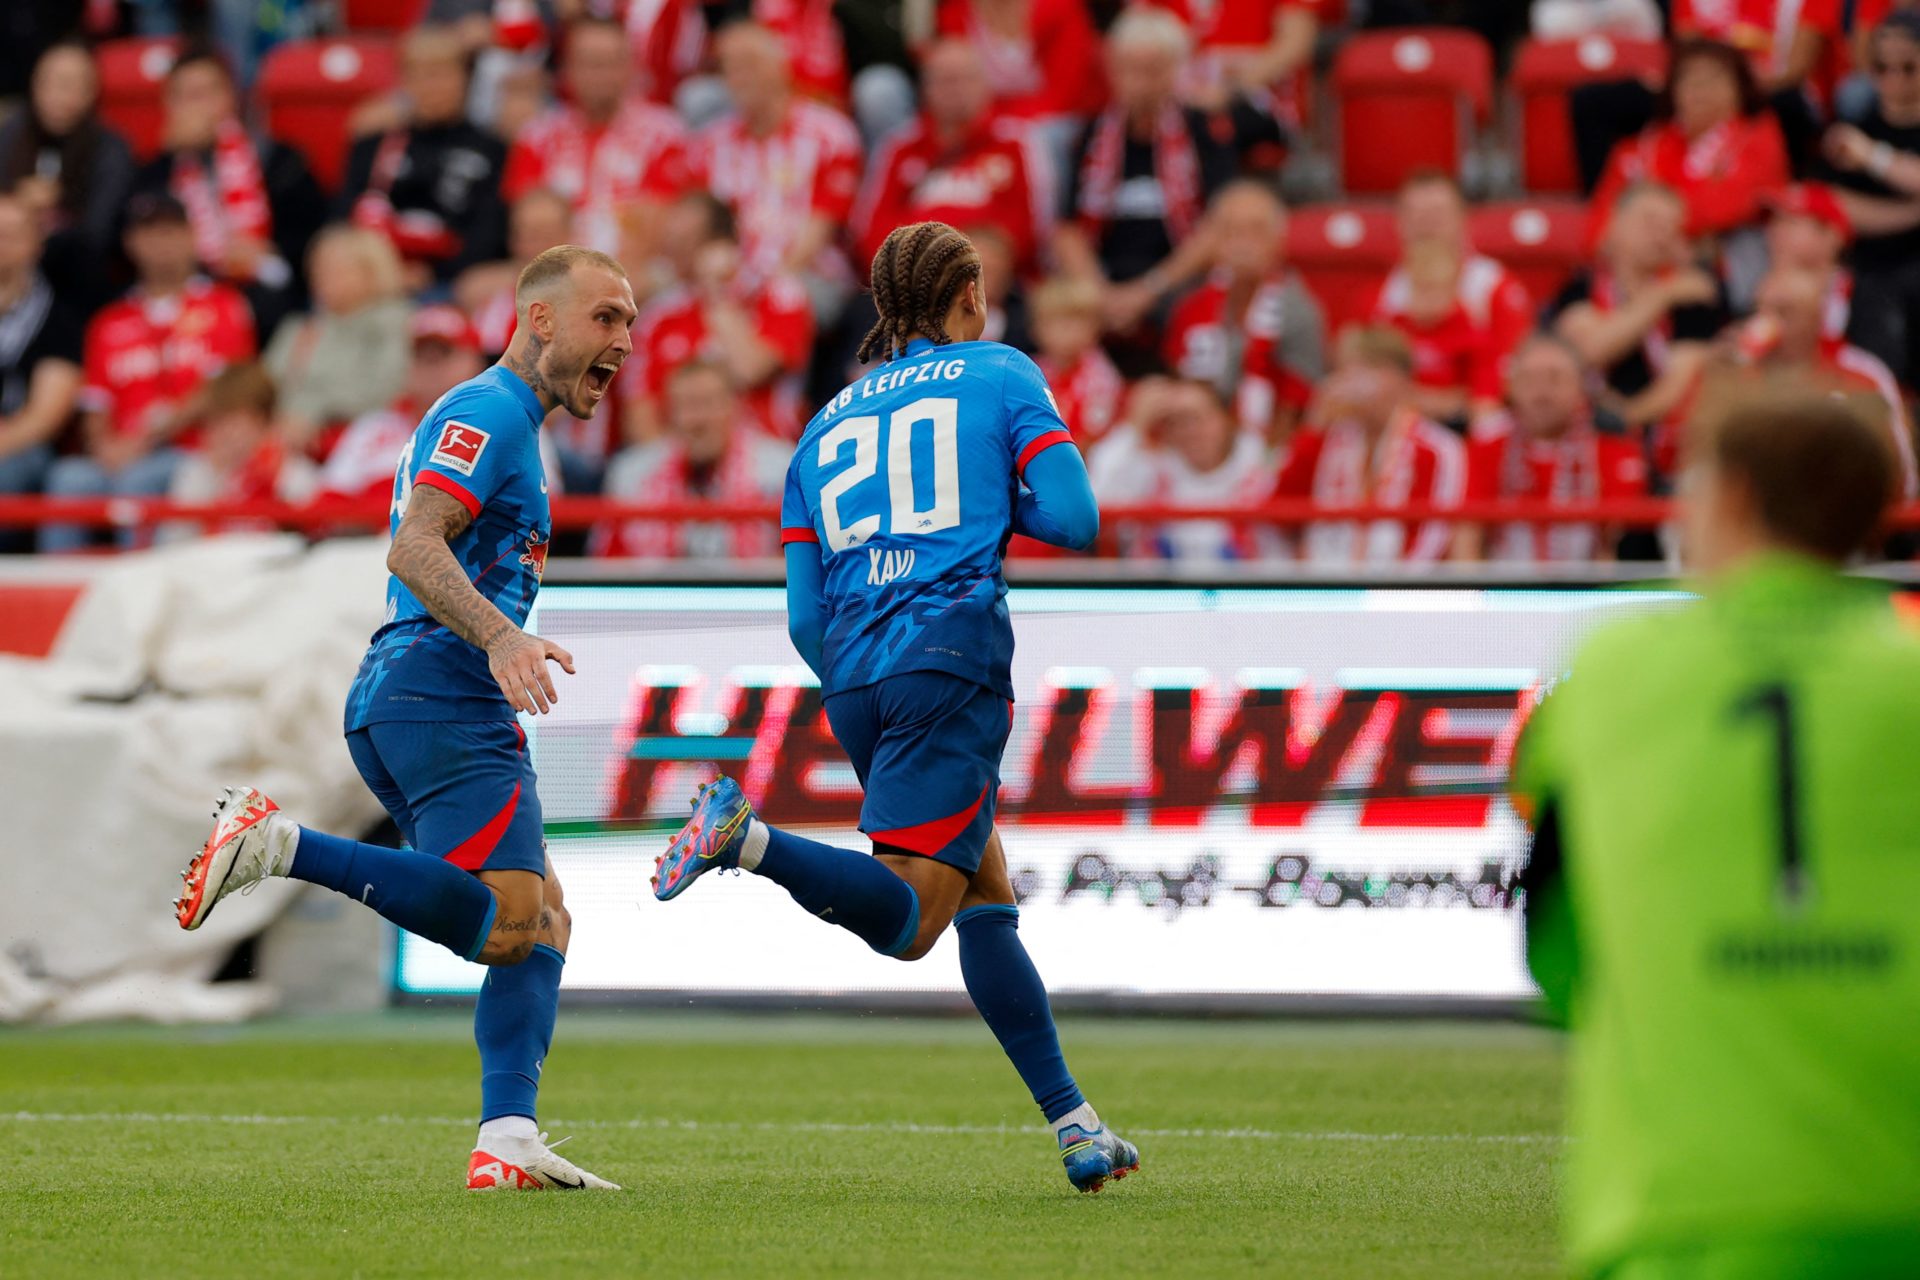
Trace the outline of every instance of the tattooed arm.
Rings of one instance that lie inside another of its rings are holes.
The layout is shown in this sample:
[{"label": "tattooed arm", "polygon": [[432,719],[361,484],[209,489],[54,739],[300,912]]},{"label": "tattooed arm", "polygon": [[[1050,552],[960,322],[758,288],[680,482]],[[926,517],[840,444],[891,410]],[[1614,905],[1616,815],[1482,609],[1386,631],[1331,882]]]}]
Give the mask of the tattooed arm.
[{"label": "tattooed arm", "polygon": [[392,542],[386,564],[392,574],[411,590],[439,623],[487,654],[491,671],[507,701],[518,711],[545,713],[558,697],[546,664],[551,658],[570,674],[574,671],[571,655],[556,644],[524,632],[477,590],[448,545],[473,522],[468,509],[449,493],[427,486],[415,486],[408,497],[406,509]]}]

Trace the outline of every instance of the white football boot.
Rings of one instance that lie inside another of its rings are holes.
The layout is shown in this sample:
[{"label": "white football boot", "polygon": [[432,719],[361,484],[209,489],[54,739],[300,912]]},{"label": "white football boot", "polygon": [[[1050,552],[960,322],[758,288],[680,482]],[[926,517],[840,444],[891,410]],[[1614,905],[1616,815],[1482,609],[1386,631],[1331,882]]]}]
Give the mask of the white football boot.
[{"label": "white football boot", "polygon": [[484,1139],[474,1150],[470,1159],[466,1188],[471,1191],[512,1190],[621,1190],[619,1186],[581,1169],[553,1151],[547,1144],[548,1134],[541,1132],[537,1138],[495,1136]]},{"label": "white football boot", "polygon": [[216,822],[211,835],[183,872],[184,892],[173,904],[182,929],[194,930],[206,919],[214,904],[231,893],[244,892],[267,877],[288,875],[298,837],[298,828],[268,797],[252,787],[226,787],[212,812]]}]

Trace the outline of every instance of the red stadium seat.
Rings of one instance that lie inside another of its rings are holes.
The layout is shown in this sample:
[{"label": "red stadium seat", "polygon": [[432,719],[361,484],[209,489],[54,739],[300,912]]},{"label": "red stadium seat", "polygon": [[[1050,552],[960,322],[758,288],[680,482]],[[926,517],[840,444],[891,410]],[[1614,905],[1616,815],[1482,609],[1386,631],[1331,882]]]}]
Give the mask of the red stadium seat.
[{"label": "red stadium seat", "polygon": [[409,29],[418,23],[426,7],[426,0],[341,0],[339,7],[342,25],[351,34],[384,32],[397,35]]},{"label": "red stadium seat", "polygon": [[1557,294],[1570,275],[1588,259],[1588,214],[1585,204],[1575,198],[1528,201],[1495,202],[1474,207],[1469,214],[1469,236],[1476,250],[1504,264],[1528,289],[1536,303],[1543,305]]},{"label": "red stadium seat", "polygon": [[273,48],[264,61],[258,83],[269,132],[277,139],[302,150],[321,187],[331,190],[340,184],[350,143],[347,121],[354,108],[366,98],[390,89],[397,81],[397,61],[391,41],[386,37],[356,36],[291,42]]},{"label": "red stadium seat", "polygon": [[1365,321],[1370,316],[1379,287],[1398,259],[1399,243],[1392,210],[1384,204],[1304,206],[1293,210],[1289,219],[1288,260],[1324,308],[1328,335],[1332,335],[1348,324]]},{"label": "red stadium seat", "polygon": [[102,42],[95,51],[100,79],[99,111],[102,119],[126,138],[138,159],[147,160],[159,150],[164,117],[163,102],[164,80],[181,43],[178,39],[133,37]]},{"label": "red stadium seat", "polygon": [[1468,31],[1443,28],[1416,28],[1356,34],[1340,48],[1331,79],[1338,107],[1339,157],[1344,188],[1350,195],[1393,192],[1413,170],[1437,167],[1458,175],[1477,122],[1487,120],[1491,111],[1493,77],[1491,52],[1482,37]]},{"label": "red stadium seat", "polygon": [[1529,192],[1573,192],[1579,189],[1579,175],[1573,144],[1568,105],[1571,92],[1582,85],[1664,73],[1668,53],[1663,42],[1592,35],[1576,39],[1552,41],[1528,40],[1521,45],[1509,77],[1516,104],[1514,116],[1519,128],[1519,172],[1522,187]]}]

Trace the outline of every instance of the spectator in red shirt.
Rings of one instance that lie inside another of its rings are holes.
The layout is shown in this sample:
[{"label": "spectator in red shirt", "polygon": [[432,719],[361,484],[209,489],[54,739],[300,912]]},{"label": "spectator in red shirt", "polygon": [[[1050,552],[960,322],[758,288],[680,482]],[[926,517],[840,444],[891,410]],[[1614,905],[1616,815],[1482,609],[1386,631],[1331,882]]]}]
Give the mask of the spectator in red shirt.
[{"label": "spectator in red shirt", "polygon": [[1028,123],[993,114],[991,88],[977,49],[962,41],[948,39],[930,45],[922,62],[922,115],[888,135],[875,154],[851,221],[860,261],[870,261],[889,232],[905,223],[932,220],[963,228],[991,225],[1002,229],[1014,245],[1021,271],[1029,274],[1036,268],[1040,249],[1051,237],[1055,196],[1050,166]]},{"label": "spectator in red shirt", "polygon": [[[717,362],[701,359],[678,366],[665,383],[666,432],[662,438],[624,450],[609,466],[605,494],[650,506],[703,501],[731,504],[779,503],[791,450],[761,435],[733,388],[729,371]],[[628,520],[596,526],[589,537],[590,555],[661,558],[740,559],[777,556],[780,545],[770,521],[695,522]]]},{"label": "spectator in red shirt", "polygon": [[1187,100],[1209,110],[1223,108],[1234,95],[1241,95],[1289,128],[1299,126],[1296,74],[1309,69],[1320,27],[1320,0],[1145,0],[1176,13],[1194,34],[1197,50],[1184,75]]},{"label": "spectator in red shirt", "polygon": [[136,191],[168,193],[186,207],[200,264],[217,279],[245,291],[258,327],[268,332],[297,301],[297,273],[310,240],[324,219],[326,204],[300,153],[287,145],[250,133],[241,115],[240,98],[227,64],[210,47],[196,46],[181,52],[166,77],[163,152],[137,175]]},{"label": "spectator in red shirt", "polygon": [[[1407,264],[1418,245],[1436,244],[1445,253],[1428,255],[1430,269],[1437,271],[1451,261],[1453,302],[1452,346],[1475,348],[1475,359],[1492,365],[1477,380],[1422,381],[1430,385],[1460,385],[1472,396],[1478,394],[1498,395],[1498,382],[1508,355],[1533,326],[1535,305],[1524,285],[1502,264],[1474,249],[1468,233],[1466,201],[1456,179],[1443,171],[1427,170],[1412,174],[1401,187],[1396,204],[1396,225],[1404,259],[1383,282],[1373,308],[1373,320],[1409,328],[1415,283]],[[1439,297],[1427,299],[1424,309],[1433,323],[1447,314]],[[1444,292],[1442,281],[1427,280],[1428,293]]]},{"label": "spectator in red shirt", "polygon": [[643,442],[658,436],[661,400],[674,369],[697,359],[709,360],[727,373],[748,414],[763,432],[791,440],[806,421],[798,385],[811,351],[815,331],[806,289],[792,276],[759,277],[742,269],[742,251],[727,207],[706,193],[690,193],[670,208],[661,240],[678,282],[655,297],[635,326],[633,351],[619,377],[627,440]]},{"label": "spectator in red shirt", "polygon": [[[1567,341],[1546,333],[1530,337],[1515,353],[1509,373],[1506,409],[1478,423],[1468,446],[1467,496],[1472,501],[1535,500],[1567,506],[1646,496],[1648,480],[1647,465],[1638,443],[1625,435],[1598,430],[1586,390],[1586,369],[1577,351]],[[1618,530],[1591,523],[1534,524],[1514,522],[1492,526],[1463,522],[1456,531],[1455,558],[1525,563],[1611,560],[1618,540]]]},{"label": "spectator in red shirt", "polygon": [[1055,236],[1055,252],[1064,271],[1105,285],[1108,325],[1130,345],[1142,345],[1149,337],[1138,332],[1140,323],[1162,300],[1200,274],[1214,251],[1203,220],[1208,200],[1238,173],[1241,144],[1273,126],[1242,102],[1225,116],[1210,116],[1179,102],[1178,79],[1192,46],[1181,22],[1163,10],[1135,7],[1116,20],[1107,38],[1107,60],[1115,102],[1085,129],[1075,148],[1067,202],[1070,216]]},{"label": "spectator in red shirt", "polygon": [[1493,408],[1498,399],[1505,353],[1498,348],[1493,330],[1461,303],[1457,288],[1463,265],[1456,249],[1435,239],[1411,243],[1397,272],[1400,283],[1391,304],[1376,311],[1375,320],[1400,330],[1409,340],[1414,355],[1415,401],[1423,414],[1438,421],[1460,424]]},{"label": "spectator in red shirt", "polygon": [[1008,113],[1043,121],[1088,116],[1097,111],[1105,99],[1105,84],[1099,70],[1101,40],[1083,0],[940,0],[935,22],[940,35],[962,39],[980,51],[997,105]]},{"label": "spectator in red shirt", "polygon": [[[195,276],[196,242],[185,207],[169,194],[143,193],[130,201],[125,242],[137,276],[133,292],[95,315],[86,335],[81,399],[83,453],[57,460],[47,477],[50,496],[155,496],[166,492],[180,457],[176,442],[199,413],[199,394],[207,381],[229,362],[252,357],[256,345],[247,301],[232,288]],[[47,525],[39,536],[42,551],[71,551],[87,546],[87,531],[75,526]]]},{"label": "spectator in red shirt", "polygon": [[392,404],[355,417],[326,459],[320,477],[321,492],[346,497],[387,497],[393,492],[395,462],[427,408],[452,387],[480,373],[485,366],[478,333],[460,309],[443,303],[417,309],[412,319],[410,353],[404,388]]},{"label": "spectator in red shirt", "polygon": [[[1615,147],[1592,202],[1595,208],[1610,209],[1626,186],[1646,179],[1660,182],[1678,191],[1688,208],[1687,232],[1694,237],[1722,237],[1758,223],[1766,197],[1789,184],[1788,158],[1778,123],[1766,110],[1748,64],[1733,47],[1705,40],[1688,40],[1675,47],[1665,92],[1657,105],[1655,125]],[[1605,226],[1596,220],[1596,240]]]},{"label": "spectator in red shirt", "polygon": [[[318,469],[275,429],[276,387],[271,375],[257,362],[232,363],[209,381],[203,393],[203,422],[200,447],[182,459],[167,492],[173,501],[201,504],[238,503],[266,500],[301,502],[312,496],[318,484]],[[203,524],[191,522],[163,525],[155,535],[161,541],[244,528],[271,528],[254,522],[227,520]]]},{"label": "spectator in red shirt", "polygon": [[[1458,436],[1422,415],[1416,404],[1412,347],[1398,330],[1377,326],[1346,331],[1337,344],[1335,369],[1308,415],[1308,424],[1295,434],[1275,487],[1276,496],[1308,499],[1327,507],[1372,505],[1393,509],[1419,503],[1443,509],[1457,507],[1465,496],[1466,450]],[[1432,518],[1416,523],[1388,518],[1367,522],[1339,519],[1316,520],[1307,526],[1298,544],[1303,559],[1322,566],[1425,564],[1442,560],[1451,550],[1453,526],[1446,518]]]},{"label": "spectator in red shirt", "polygon": [[570,100],[553,106],[519,133],[508,155],[502,194],[510,203],[535,187],[548,187],[573,202],[580,241],[635,264],[648,258],[659,209],[688,185],[684,131],[675,113],[628,92],[633,78],[632,53],[623,28],[609,20],[589,17],[575,20],[567,29],[560,75]]},{"label": "spectator in red shirt", "polygon": [[1099,344],[1101,318],[1099,293],[1091,283],[1065,276],[1047,281],[1032,296],[1032,326],[1037,349],[1035,359],[1056,399],[1058,412],[1084,454],[1096,448],[1115,424],[1127,385]]},{"label": "spectator in red shirt", "polygon": [[350,150],[338,211],[342,217],[386,234],[405,261],[410,292],[448,282],[468,266],[497,258],[504,248],[505,210],[500,191],[507,151],[501,140],[467,119],[468,55],[460,36],[450,27],[421,26],[406,34],[400,50],[406,119],[389,129],[357,139]]},{"label": "spectator in red shirt", "polygon": [[822,328],[837,319],[854,289],[854,275],[838,244],[858,192],[863,156],[859,135],[851,121],[833,108],[794,95],[787,55],[774,34],[756,23],[734,23],[716,36],[715,52],[734,107],[731,113],[697,133],[690,153],[695,180],[733,210],[747,269],[761,279],[784,273],[802,279]]},{"label": "spectator in red shirt", "polygon": [[1829,339],[1848,335],[1853,307],[1854,276],[1841,261],[1853,234],[1847,212],[1832,189],[1815,183],[1797,183],[1770,197],[1766,203],[1766,242],[1769,268],[1805,271],[1826,282],[1826,298],[1822,314],[1822,331]]},{"label": "spectator in red shirt", "polygon": [[1317,301],[1285,261],[1287,209],[1268,185],[1249,179],[1228,184],[1215,198],[1208,215],[1213,250],[1208,277],[1174,306],[1164,333],[1163,356],[1183,377],[1206,380],[1234,405],[1240,424],[1278,444],[1290,435],[1324,371],[1325,319]]}]

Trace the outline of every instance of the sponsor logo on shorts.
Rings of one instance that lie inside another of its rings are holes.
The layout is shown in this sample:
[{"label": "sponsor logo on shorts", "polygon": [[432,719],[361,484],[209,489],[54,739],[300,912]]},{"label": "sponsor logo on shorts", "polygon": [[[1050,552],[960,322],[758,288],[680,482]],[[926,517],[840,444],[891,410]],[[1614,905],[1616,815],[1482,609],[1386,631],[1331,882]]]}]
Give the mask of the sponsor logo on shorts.
[{"label": "sponsor logo on shorts", "polygon": [[473,474],[480,457],[490,440],[490,433],[459,421],[451,420],[445,424],[428,463],[443,465],[468,476]]}]

